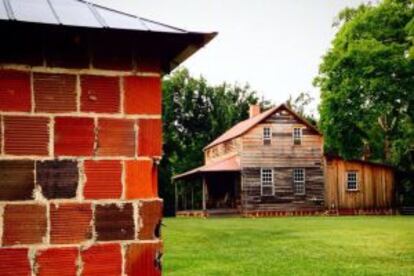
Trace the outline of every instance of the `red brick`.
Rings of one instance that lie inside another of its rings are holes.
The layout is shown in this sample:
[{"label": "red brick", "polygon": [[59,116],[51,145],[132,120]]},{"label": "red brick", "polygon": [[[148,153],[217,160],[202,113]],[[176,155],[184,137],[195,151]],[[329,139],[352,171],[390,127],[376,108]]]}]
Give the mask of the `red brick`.
[{"label": "red brick", "polygon": [[162,123],[160,119],[142,119],[138,121],[138,156],[162,156]]},{"label": "red brick", "polygon": [[13,248],[0,248],[0,275],[4,276],[8,276],[31,275],[31,269],[28,256],[28,248],[11,249]]},{"label": "red brick", "polygon": [[4,213],[4,222],[3,245],[28,244],[33,244],[42,243],[43,239],[46,234],[47,223],[46,222],[46,207],[41,205],[28,204],[24,205],[9,205],[11,204],[5,206]]},{"label": "red brick", "polygon": [[50,207],[50,221],[51,225],[50,234],[51,243],[56,244],[70,244],[79,243],[89,239],[92,237],[91,221],[92,219],[92,210],[90,204],[84,204],[70,203],[68,204],[62,204],[58,205],[52,204]]},{"label": "red brick", "polygon": [[122,193],[122,185],[121,181],[122,175],[122,166],[121,161],[114,161],[110,160],[98,161],[86,160],[84,163],[84,170],[86,177],[86,182],[84,186],[84,197],[87,199],[103,199],[120,198]]},{"label": "red brick", "polygon": [[89,112],[106,113],[116,113],[120,111],[120,93],[119,78],[115,77],[107,77],[99,76],[85,75],[81,77],[81,111]]},{"label": "red brick", "polygon": [[134,120],[118,119],[99,119],[98,124],[98,137],[97,152],[96,150],[98,156],[124,156],[131,157],[135,156],[135,139]]},{"label": "red brick", "polygon": [[34,181],[34,161],[26,160],[0,160],[0,200],[27,200],[32,199],[33,191],[35,182]]},{"label": "red brick", "polygon": [[60,112],[73,112],[77,110],[76,97],[76,76],[67,74],[56,74],[38,73],[34,73],[33,78],[33,84],[35,103],[35,112],[49,112],[53,113]]},{"label": "red brick", "polygon": [[94,128],[94,120],[91,118],[60,117],[58,116],[55,120],[54,149],[56,156],[62,155],[71,156],[91,156],[93,153],[94,141],[95,137]]},{"label": "red brick", "polygon": [[141,201],[139,207],[139,221],[140,227],[138,231],[138,238],[141,240],[148,240],[155,239],[160,237],[160,227],[162,215],[162,201],[158,200],[154,201]]},{"label": "red brick", "polygon": [[131,244],[127,246],[125,257],[126,261],[126,265],[125,270],[126,274],[130,276],[161,276],[161,268],[160,259],[162,255],[162,247],[161,243],[137,243],[135,244]]},{"label": "red brick", "polygon": [[122,260],[121,249],[119,244],[105,244],[103,245],[96,245],[89,248],[81,252],[81,255],[83,263],[83,269],[82,276],[95,276],[99,275],[112,276],[120,276],[122,272]]},{"label": "red brick", "polygon": [[21,72],[9,70],[4,71],[0,71],[0,110],[5,111],[31,111],[31,97],[30,78],[30,74],[26,72]]},{"label": "red brick", "polygon": [[49,153],[49,119],[45,117],[14,116],[13,116],[4,116],[4,150],[6,154],[17,155],[36,155],[47,156]]},{"label": "red brick", "polygon": [[41,250],[36,253],[36,260],[37,274],[35,275],[42,276],[57,276],[55,275],[64,276],[75,276],[77,272],[77,259],[80,251],[76,248],[48,248],[50,249]]},{"label": "red brick", "polygon": [[161,82],[159,77],[148,77],[134,76],[124,77],[124,89],[125,93],[124,104],[124,109],[127,114],[161,114]]},{"label": "red brick", "polygon": [[153,177],[155,176],[154,170],[158,170],[157,169],[151,160],[129,160],[125,162],[126,178],[126,185],[125,187],[126,191],[125,195],[127,199],[137,199],[152,198],[157,197],[157,179]]}]

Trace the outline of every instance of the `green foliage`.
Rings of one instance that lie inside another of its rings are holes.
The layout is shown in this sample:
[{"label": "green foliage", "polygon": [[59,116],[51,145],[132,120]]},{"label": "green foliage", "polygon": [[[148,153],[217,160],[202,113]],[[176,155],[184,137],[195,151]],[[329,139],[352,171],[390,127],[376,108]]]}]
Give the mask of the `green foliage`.
[{"label": "green foliage", "polygon": [[310,123],[316,126],[317,124],[317,120],[314,116],[313,114],[308,114],[305,110],[314,100],[314,98],[310,96],[311,95],[307,92],[302,92],[295,98],[293,98],[291,94],[286,102],[286,105],[293,110],[298,114],[304,118]]},{"label": "green foliage", "polygon": [[249,86],[230,85],[226,83],[216,86],[209,85],[203,77],[193,78],[185,68],[177,71],[163,81],[163,101],[164,157],[160,165],[160,195],[164,198],[166,213],[171,215],[174,204],[174,191],[170,180],[171,176],[199,166],[203,164],[203,148],[214,139],[236,123],[248,117],[249,105],[259,103],[267,106],[268,102],[260,101],[255,92],[251,90]]},{"label": "green foliage", "polygon": [[307,275],[414,275],[414,236],[411,231],[414,227],[414,218],[407,216],[356,216],[352,217],[287,217],[248,219],[244,218],[197,219],[193,218],[186,219],[168,218],[164,220],[163,236],[166,255],[163,260],[164,273],[171,276],[188,275]]},{"label": "green foliage", "polygon": [[320,120],[320,126],[325,136],[325,143],[326,151],[338,154],[346,158],[360,158],[368,155],[371,159],[390,163],[404,170],[414,170],[414,140],[414,54],[413,46],[414,26],[414,7],[412,1],[404,0],[385,0],[376,5],[362,5],[355,9],[347,9],[340,13],[337,24],[339,28],[331,48],[323,58],[319,74],[314,83],[321,89]]}]

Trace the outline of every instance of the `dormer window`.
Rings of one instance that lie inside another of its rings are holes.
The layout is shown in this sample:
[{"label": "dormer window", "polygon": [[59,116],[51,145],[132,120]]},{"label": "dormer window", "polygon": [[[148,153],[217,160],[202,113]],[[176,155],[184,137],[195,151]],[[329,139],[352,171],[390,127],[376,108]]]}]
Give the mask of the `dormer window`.
[{"label": "dormer window", "polygon": [[271,139],[272,135],[271,128],[269,127],[264,127],[263,130],[263,144],[266,145],[270,145],[271,143]]},{"label": "dormer window", "polygon": [[296,145],[301,145],[302,139],[302,128],[298,127],[294,127],[296,128],[293,128],[293,144]]}]

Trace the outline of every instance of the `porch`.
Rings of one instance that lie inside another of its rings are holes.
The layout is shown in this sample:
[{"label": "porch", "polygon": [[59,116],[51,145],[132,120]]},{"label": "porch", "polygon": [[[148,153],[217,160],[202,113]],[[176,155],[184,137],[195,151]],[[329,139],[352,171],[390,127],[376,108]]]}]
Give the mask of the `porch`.
[{"label": "porch", "polygon": [[173,183],[175,186],[175,213],[179,216],[203,216],[226,215],[236,215],[240,213],[241,209],[241,199],[240,192],[241,184],[240,167],[235,157],[227,159],[212,164],[206,165],[173,177]]}]

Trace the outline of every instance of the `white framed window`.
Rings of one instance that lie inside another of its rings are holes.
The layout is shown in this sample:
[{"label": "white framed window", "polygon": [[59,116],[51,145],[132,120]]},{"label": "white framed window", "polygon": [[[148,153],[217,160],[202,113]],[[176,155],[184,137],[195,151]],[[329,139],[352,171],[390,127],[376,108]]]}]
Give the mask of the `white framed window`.
[{"label": "white framed window", "polygon": [[261,195],[264,196],[270,196],[274,195],[273,173],[273,169],[269,168],[262,168],[261,171]]},{"label": "white framed window", "polygon": [[264,127],[263,130],[263,143],[264,145],[268,145],[272,143],[271,142],[272,132],[270,127]]},{"label": "white framed window", "polygon": [[348,191],[357,191],[358,189],[358,172],[356,171],[347,171],[346,176],[346,186]]},{"label": "white framed window", "polygon": [[305,169],[303,168],[294,168],[293,171],[293,185],[294,193],[298,195],[304,195],[305,193]]},{"label": "white framed window", "polygon": [[294,127],[293,130],[292,137],[293,135],[293,144],[296,145],[301,145],[302,139],[302,128],[298,127]]}]

